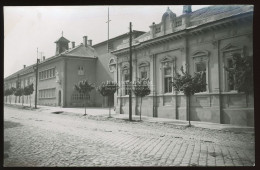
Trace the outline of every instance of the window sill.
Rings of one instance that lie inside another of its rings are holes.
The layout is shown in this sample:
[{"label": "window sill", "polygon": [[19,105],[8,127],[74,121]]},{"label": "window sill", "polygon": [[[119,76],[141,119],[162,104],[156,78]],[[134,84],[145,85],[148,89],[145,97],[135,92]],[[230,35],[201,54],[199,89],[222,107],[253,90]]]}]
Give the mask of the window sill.
[{"label": "window sill", "polygon": [[57,97],[49,97],[45,98],[39,98],[40,100],[43,99],[55,99]]},{"label": "window sill", "polygon": [[43,81],[56,78],[57,77],[50,77],[52,78],[40,79],[39,80],[39,81]]}]

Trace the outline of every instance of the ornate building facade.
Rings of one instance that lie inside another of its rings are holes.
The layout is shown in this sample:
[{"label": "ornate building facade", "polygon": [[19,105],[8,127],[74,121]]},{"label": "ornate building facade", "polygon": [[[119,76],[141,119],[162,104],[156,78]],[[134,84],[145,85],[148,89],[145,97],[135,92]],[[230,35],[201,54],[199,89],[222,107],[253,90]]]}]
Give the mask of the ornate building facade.
[{"label": "ornate building facade", "polygon": [[[206,86],[204,92],[198,93],[191,97],[190,106],[192,121],[199,121],[250,126],[254,126],[254,99],[253,95],[247,96],[243,93],[238,93],[233,83],[228,80],[228,73],[223,67],[232,67],[232,54],[238,53],[242,56],[253,55],[253,6],[249,5],[221,5],[211,6],[194,11],[190,5],[183,5],[183,15],[177,16],[168,8],[162,16],[161,22],[157,24],[153,23],[150,27],[150,31],[138,37],[133,39],[132,45],[133,69],[133,80],[140,78],[148,78],[151,83],[151,94],[143,99],[142,114],[148,116],[183,120],[187,120],[187,101],[185,95],[174,91],[170,84],[175,73],[179,71],[182,65],[190,74],[201,71],[205,71],[206,75]],[[121,87],[115,97],[116,103],[116,111],[121,114],[128,114],[129,104],[128,90],[122,83],[129,81],[129,43],[125,42],[120,45],[112,53],[111,61],[115,61],[116,68],[114,71],[115,80],[119,82]],[[134,115],[140,114],[139,99],[133,97],[132,108]]]}]

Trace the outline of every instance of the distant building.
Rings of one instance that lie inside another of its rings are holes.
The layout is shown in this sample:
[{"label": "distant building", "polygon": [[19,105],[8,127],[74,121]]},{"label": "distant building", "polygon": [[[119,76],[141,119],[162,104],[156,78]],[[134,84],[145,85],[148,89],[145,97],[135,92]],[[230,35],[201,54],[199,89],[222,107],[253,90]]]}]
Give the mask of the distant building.
[{"label": "distant building", "polygon": [[[54,56],[47,58],[43,57],[38,66],[38,88],[37,96],[39,105],[43,105],[67,107],[82,107],[87,98],[87,107],[107,107],[107,98],[104,98],[94,89],[88,97],[78,93],[74,89],[74,85],[80,81],[87,79],[90,83],[94,83],[98,86],[102,81],[113,80],[113,73],[109,71],[109,65],[108,63],[111,56],[110,51],[115,49],[115,47],[129,37],[126,33],[109,40],[109,51],[107,48],[107,41],[102,42],[92,46],[92,40],[88,40],[86,35],[83,38],[83,42],[75,47],[75,42],[71,42],[71,49],[69,46],[70,41],[62,36],[56,42],[56,51]],[[34,64],[26,67],[24,64],[23,69],[5,78],[4,81],[5,88],[16,87],[20,86],[22,88],[32,83],[34,84],[34,90],[35,88],[35,84],[36,76],[34,68],[37,64]],[[11,102],[29,103],[26,97],[22,97],[20,101],[15,101],[15,96],[11,96]],[[140,31],[134,31],[134,36],[139,36],[145,32]],[[31,96],[31,103],[34,104],[35,92]]]},{"label": "distant building", "polygon": [[[133,39],[132,55],[133,59],[133,81],[139,78],[149,78],[152,85],[152,90],[151,94],[143,99],[142,114],[146,116],[184,120],[187,120],[187,104],[185,94],[177,94],[170,85],[173,76],[183,65],[192,74],[199,71],[205,71],[207,84],[204,92],[198,93],[191,97],[191,121],[201,121],[218,123],[250,126],[254,126],[254,97],[249,95],[248,99],[245,94],[237,92],[233,83],[228,80],[228,74],[223,67],[232,67],[232,62],[231,54],[238,53],[243,56],[248,55],[253,55],[253,5],[221,5],[211,6],[194,11],[192,11],[192,5],[183,5],[183,15],[178,16],[168,8],[162,16],[161,22],[150,26],[150,31],[138,37]],[[118,113],[124,114],[128,114],[129,108],[129,103],[128,90],[123,86],[123,82],[129,81],[129,42],[124,42],[111,52],[117,57],[110,58],[117,61],[117,70],[114,71],[115,79],[121,83],[119,92],[116,97],[116,109]],[[132,102],[133,114],[138,115],[140,112],[140,102],[134,97]]]}]

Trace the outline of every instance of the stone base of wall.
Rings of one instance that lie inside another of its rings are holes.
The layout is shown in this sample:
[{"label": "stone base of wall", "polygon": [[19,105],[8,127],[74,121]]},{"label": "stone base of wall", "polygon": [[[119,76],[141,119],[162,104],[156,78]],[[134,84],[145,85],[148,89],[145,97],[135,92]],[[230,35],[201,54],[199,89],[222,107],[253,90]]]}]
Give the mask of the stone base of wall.
[{"label": "stone base of wall", "polygon": [[254,110],[253,108],[249,109],[233,108],[235,109],[224,109],[223,112],[223,123],[226,124],[231,124],[243,126],[248,126],[253,127],[254,125]]},{"label": "stone base of wall", "polygon": [[[190,111],[191,117],[191,121],[199,121],[217,123],[230,124],[242,126],[254,126],[254,114],[253,101],[251,96],[247,101],[244,94],[224,94],[222,98],[223,98],[223,104],[224,108],[220,112],[219,99],[219,94],[197,94],[191,97]],[[161,96],[157,96],[157,106],[153,106],[153,96],[149,96],[144,98],[142,106],[142,115],[144,116],[164,118],[183,120],[187,120],[186,97],[182,95],[177,95],[173,95]],[[117,102],[116,113],[129,114],[129,105],[128,98],[124,97],[120,99],[118,96]],[[140,102],[133,97],[132,110],[132,115],[140,115]],[[120,108],[120,101],[122,102]],[[241,98],[241,100],[237,99]]]}]

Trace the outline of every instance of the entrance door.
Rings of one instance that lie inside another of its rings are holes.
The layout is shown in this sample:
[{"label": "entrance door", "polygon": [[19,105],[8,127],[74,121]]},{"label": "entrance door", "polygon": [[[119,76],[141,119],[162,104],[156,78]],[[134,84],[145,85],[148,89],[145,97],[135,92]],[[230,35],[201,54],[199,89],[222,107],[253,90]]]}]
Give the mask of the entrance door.
[{"label": "entrance door", "polygon": [[61,91],[59,89],[58,102],[58,106],[61,106]]}]

